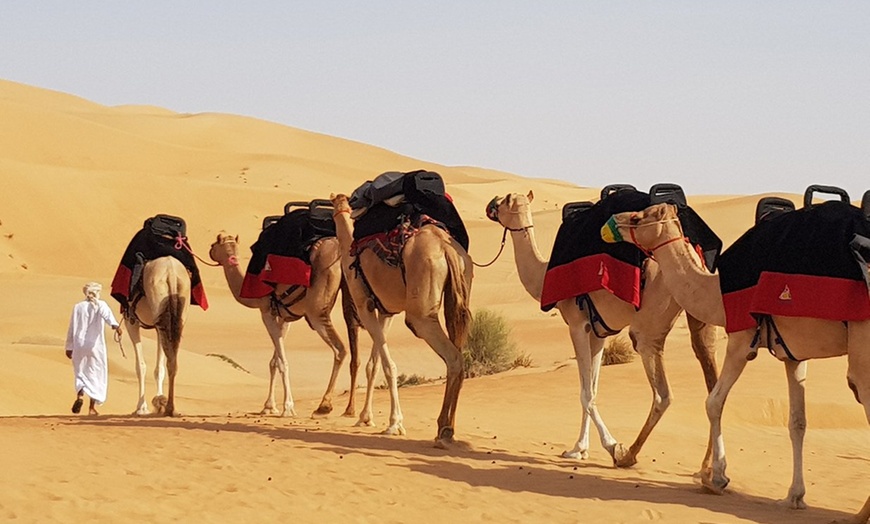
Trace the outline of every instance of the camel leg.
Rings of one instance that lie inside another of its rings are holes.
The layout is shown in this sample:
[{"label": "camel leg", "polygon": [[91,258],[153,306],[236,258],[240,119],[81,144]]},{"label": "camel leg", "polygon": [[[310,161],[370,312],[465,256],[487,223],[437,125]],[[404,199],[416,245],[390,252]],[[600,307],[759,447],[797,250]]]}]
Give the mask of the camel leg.
[{"label": "camel leg", "polygon": [[278,414],[275,398],[275,388],[277,375],[280,372],[284,389],[283,408],[280,416],[295,416],[294,403],[290,386],[289,374],[287,373],[286,354],[284,346],[284,338],[289,325],[279,317],[273,316],[268,308],[262,308],[261,313],[262,320],[273,344],[273,355],[269,363],[270,377],[268,395],[260,414]]},{"label": "camel leg", "polygon": [[742,373],[746,365],[751,343],[755,330],[751,329],[733,333],[729,337],[726,353],[720,377],[706,401],[706,410],[710,426],[710,440],[713,444],[711,469],[700,472],[702,484],[715,493],[719,494],[723,493],[729,481],[725,474],[726,464],[725,451],[721,428],[721,418],[724,406],[728,393]]},{"label": "camel leg", "polygon": [[[690,332],[692,349],[701,366],[708,394],[712,391],[718,379],[718,369],[716,361],[716,347],[718,327],[712,324],[705,323],[697,319],[686,312],[687,325]],[[707,448],[699,471],[704,471],[710,468],[712,464],[712,441],[708,440]]]},{"label": "camel leg", "polygon": [[358,342],[359,326],[354,323],[347,328],[348,333],[350,353],[350,363],[349,367],[350,379],[350,383],[348,403],[345,411],[341,416],[348,417],[353,417],[355,414],[355,404],[359,364],[358,347]]},{"label": "camel leg", "polygon": [[311,326],[332,350],[334,355],[333,364],[329,381],[327,387],[320,404],[313,414],[314,416],[321,415],[327,415],[332,412],[333,408],[332,403],[332,398],[336,381],[342,365],[347,355],[347,350],[331,322],[328,311],[315,318],[310,318]]},{"label": "camel leg", "polygon": [[444,396],[441,411],[437,420],[438,426],[436,441],[441,446],[453,442],[453,437],[455,430],[455,416],[458,400],[464,377],[464,360],[461,352],[450,340],[444,331],[437,316],[419,317],[415,315],[409,315],[406,311],[406,319],[416,336],[426,341],[445,363],[447,376]]},{"label": "camel leg", "polygon": [[614,456],[614,462],[617,467],[630,467],[636,464],[638,454],[654,428],[670,405],[672,398],[671,389],[666,376],[663,358],[664,339],[647,342],[639,337],[637,344],[637,350],[641,357],[646,375],[653,394],[653,400],[648,417],[636,439],[625,453],[620,456],[619,449]]},{"label": "camel leg", "polygon": [[156,384],[156,395],[152,399],[152,404],[157,414],[164,412],[167,404],[167,398],[164,393],[163,386],[166,376],[166,357],[164,351],[163,352],[160,336],[157,337],[156,365],[154,371],[154,377]]},{"label": "camel leg", "polygon": [[369,361],[366,366],[367,387],[364,407],[355,426],[373,426],[373,397],[377,367],[382,355],[381,349],[386,343],[386,335],[392,322],[392,315],[378,314],[365,310],[359,310],[361,323],[372,339],[372,347]]},{"label": "camel leg", "polygon": [[793,509],[805,509],[806,505],[803,499],[806,492],[803,476],[802,460],[803,444],[807,424],[805,408],[805,386],[807,367],[807,362],[797,362],[789,360],[784,362],[787,378],[790,408],[789,413],[789,433],[792,446],[793,458],[793,474],[792,483],[789,489],[787,497],[783,502]]},{"label": "camel leg", "polygon": [[405,435],[405,430],[402,423],[403,417],[400,407],[397,380],[397,367],[394,361],[391,357],[388,346],[385,339],[380,346],[381,363],[385,376],[390,394],[390,399],[391,403],[390,410],[389,426],[381,433],[385,435]]},{"label": "camel leg", "polygon": [[165,416],[171,417],[178,415],[175,411],[174,401],[175,389],[175,380],[177,372],[177,359],[178,353],[177,349],[170,349],[166,358],[166,365],[169,379],[168,392],[168,396],[165,408]]},{"label": "camel leg", "polygon": [[569,331],[575,352],[580,380],[580,392],[582,413],[580,434],[572,450],[563,452],[561,456],[565,458],[584,459],[588,458],[590,421],[595,423],[598,430],[602,445],[612,457],[618,443],[612,436],[599,415],[595,401],[597,393],[597,385],[603,348],[604,340],[597,337],[591,332],[591,327],[578,311],[574,312],[571,307],[567,309],[572,311],[567,314],[563,312],[569,325]]},{"label": "camel leg", "polygon": [[145,399],[145,387],[146,365],[142,349],[141,337],[139,325],[131,322],[125,318],[125,323],[127,328],[127,332],[130,338],[134,348],[136,368],[139,390],[139,398],[136,409],[133,413],[135,415],[147,415],[149,411],[148,405]]},{"label": "camel leg", "polygon": [[[848,384],[855,395],[857,401],[863,405],[866,418],[870,423],[870,354],[868,344],[870,344],[870,320],[861,322],[850,322],[848,328],[848,370],[847,374]],[[858,513],[843,523],[851,524],[866,524],[870,518],[870,498],[869,496]]]}]

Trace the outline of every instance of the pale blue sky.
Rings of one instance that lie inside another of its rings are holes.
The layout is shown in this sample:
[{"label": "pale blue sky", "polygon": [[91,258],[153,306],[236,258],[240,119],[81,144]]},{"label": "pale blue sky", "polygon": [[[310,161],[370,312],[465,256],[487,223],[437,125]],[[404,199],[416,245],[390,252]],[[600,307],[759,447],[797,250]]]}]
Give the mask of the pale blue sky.
[{"label": "pale blue sky", "polygon": [[870,184],[870,2],[810,1],[411,1],[181,1],[35,1],[5,2],[0,9],[0,78],[66,92],[106,105],[151,104],[182,112],[224,112],[251,116],[380,146],[403,154],[448,165],[476,165],[528,176],[564,179],[587,187],[629,182],[643,189],[656,182],[679,182],[690,194],[719,193],[802,192],[809,183],[841,185],[857,200]]}]

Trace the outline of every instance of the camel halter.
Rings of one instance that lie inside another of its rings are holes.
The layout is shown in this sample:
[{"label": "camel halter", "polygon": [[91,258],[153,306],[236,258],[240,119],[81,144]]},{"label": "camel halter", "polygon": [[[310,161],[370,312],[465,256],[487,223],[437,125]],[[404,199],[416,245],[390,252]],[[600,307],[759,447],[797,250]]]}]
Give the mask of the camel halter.
[{"label": "camel halter", "polygon": [[[503,234],[498,252],[490,262],[485,264],[478,264],[472,260],[473,265],[477,267],[488,267],[495,263],[502,253],[506,242],[506,238],[508,231],[515,232],[529,232],[527,231],[535,226],[531,225],[520,228],[511,228],[504,226]],[[490,219],[502,225],[498,218],[498,197],[496,197],[487,205],[486,212],[486,216]],[[508,210],[509,213],[516,214],[520,214],[520,212]]]},{"label": "camel halter", "polygon": [[[235,255],[230,255],[227,259],[227,264],[232,267],[235,267],[239,265],[238,257]],[[216,242],[212,244],[212,248],[218,245],[231,244],[237,244],[237,242],[230,237],[227,237],[226,239],[220,242]],[[216,264],[213,266],[221,266],[222,264],[215,260]],[[210,258],[214,259],[210,254]]]},{"label": "camel halter", "polygon": [[[629,229],[630,235],[631,243],[635,245],[649,257],[655,259],[654,254],[655,251],[669,244],[679,241],[689,242],[689,240],[682,230],[682,226],[678,218],[670,218],[642,224],[628,224],[621,226]],[[647,249],[640,245],[635,234],[635,230],[641,228],[671,222],[676,222],[680,233],[679,236],[665,240],[651,248]],[[615,232],[614,239],[621,242],[622,238],[619,234],[615,221],[612,216],[604,227],[610,228],[612,232]],[[633,217],[637,215],[632,214]]]}]

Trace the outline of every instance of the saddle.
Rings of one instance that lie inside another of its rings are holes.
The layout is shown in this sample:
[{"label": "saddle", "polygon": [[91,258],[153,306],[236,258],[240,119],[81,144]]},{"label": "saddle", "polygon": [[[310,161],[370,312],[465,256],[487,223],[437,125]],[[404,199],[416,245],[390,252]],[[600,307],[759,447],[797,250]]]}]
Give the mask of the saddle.
[{"label": "saddle", "polygon": [[121,305],[122,312],[126,310],[130,302],[145,293],[142,287],[142,273],[147,262],[166,256],[172,256],[181,262],[186,268],[191,279],[191,302],[207,310],[208,304],[195,261],[186,234],[186,222],[180,217],[164,214],[158,214],[145,220],[142,228],[136,233],[125,251],[113,280],[111,294]]},{"label": "saddle", "polygon": [[336,236],[335,226],[332,216],[332,203],[327,200],[317,199],[309,202],[295,201],[288,202],[284,207],[284,214],[265,217],[262,223],[262,230],[256,242],[251,246],[252,256],[248,264],[241,291],[241,298],[258,298],[271,294],[278,284],[309,287],[311,274],[310,255],[312,246],[321,239]]}]

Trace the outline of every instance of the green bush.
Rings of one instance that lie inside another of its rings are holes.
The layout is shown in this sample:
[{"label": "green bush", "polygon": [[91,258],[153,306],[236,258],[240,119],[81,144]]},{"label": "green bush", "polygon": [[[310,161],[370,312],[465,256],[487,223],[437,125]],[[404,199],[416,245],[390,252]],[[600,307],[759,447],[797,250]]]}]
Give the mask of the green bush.
[{"label": "green bush", "polygon": [[628,336],[623,334],[619,334],[614,336],[609,337],[606,342],[604,347],[603,354],[602,365],[608,365],[628,363],[634,360],[636,354],[632,343]]},{"label": "green bush", "polygon": [[[413,386],[425,384],[433,382],[433,380],[417,374],[408,375],[401,373],[396,377],[397,383],[397,387],[401,388],[407,386]],[[384,380],[381,385],[376,388],[380,389],[388,389],[388,385],[386,380]]]},{"label": "green bush", "polygon": [[467,344],[463,350],[465,365],[465,377],[468,378],[493,374],[520,367],[531,367],[531,358],[526,354],[519,354],[515,343],[511,338],[511,331],[502,315],[482,308],[474,313],[469,332]]}]

